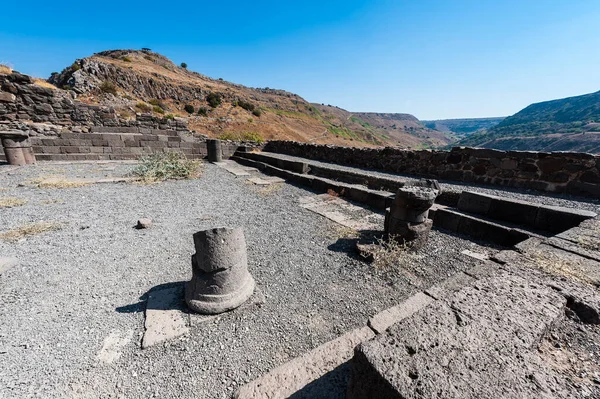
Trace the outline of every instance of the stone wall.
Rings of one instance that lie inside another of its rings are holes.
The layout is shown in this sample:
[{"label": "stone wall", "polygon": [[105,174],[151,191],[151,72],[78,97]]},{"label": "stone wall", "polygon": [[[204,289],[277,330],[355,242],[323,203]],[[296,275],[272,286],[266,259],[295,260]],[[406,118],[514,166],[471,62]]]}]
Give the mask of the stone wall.
[{"label": "stone wall", "polygon": [[600,197],[600,157],[583,153],[553,153],[510,151],[457,147],[449,151],[437,151],[427,150],[415,151],[392,148],[359,148],[299,143],[290,141],[271,141],[266,144],[265,151],[294,155],[311,159],[404,174],[482,184],[487,184],[596,197]]}]

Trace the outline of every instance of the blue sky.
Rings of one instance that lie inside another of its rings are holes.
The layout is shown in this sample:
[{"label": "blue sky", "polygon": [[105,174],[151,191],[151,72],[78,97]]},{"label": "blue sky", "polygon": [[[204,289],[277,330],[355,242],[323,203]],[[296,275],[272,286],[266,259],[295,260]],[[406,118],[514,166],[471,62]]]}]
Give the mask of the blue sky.
[{"label": "blue sky", "polygon": [[0,62],[8,63],[21,72],[44,78],[70,64],[76,59],[107,49],[148,47],[167,56],[177,63],[186,62],[189,68],[209,76],[255,87],[281,88],[298,94],[309,101],[335,105],[352,111],[407,112],[423,119],[498,116],[511,115],[531,103],[592,92],[600,90],[600,1],[594,0],[476,0],[286,1],[117,1],[92,2],[67,0],[60,3],[34,0],[23,3],[12,1],[2,5],[3,22],[0,26]]}]

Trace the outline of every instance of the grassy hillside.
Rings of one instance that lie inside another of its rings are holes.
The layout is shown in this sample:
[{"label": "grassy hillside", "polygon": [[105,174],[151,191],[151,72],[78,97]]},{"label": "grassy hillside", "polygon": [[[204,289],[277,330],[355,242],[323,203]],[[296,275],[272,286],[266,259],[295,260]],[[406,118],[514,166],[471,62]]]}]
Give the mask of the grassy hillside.
[{"label": "grassy hillside", "polygon": [[460,141],[459,145],[463,145],[502,149],[546,151],[570,151],[600,153],[600,91],[590,94],[532,104],[514,115],[507,118],[497,125],[484,132],[474,134]]},{"label": "grassy hillside", "polygon": [[296,94],[270,88],[251,88],[219,79],[211,78],[189,70],[183,64],[178,66],[164,56],[146,49],[142,51],[134,50],[115,50],[102,52],[76,61],[60,73],[55,73],[50,77],[49,82],[63,89],[74,90],[81,100],[89,103],[115,107],[123,118],[132,118],[139,112],[186,117],[192,129],[212,137],[234,138],[245,137],[268,139],[285,139],[319,143],[362,146],[377,146],[388,145],[415,148],[444,146],[451,142],[450,137],[425,127],[411,115],[393,114],[398,121],[394,127],[388,124],[389,114],[354,114],[337,107],[309,103]]}]

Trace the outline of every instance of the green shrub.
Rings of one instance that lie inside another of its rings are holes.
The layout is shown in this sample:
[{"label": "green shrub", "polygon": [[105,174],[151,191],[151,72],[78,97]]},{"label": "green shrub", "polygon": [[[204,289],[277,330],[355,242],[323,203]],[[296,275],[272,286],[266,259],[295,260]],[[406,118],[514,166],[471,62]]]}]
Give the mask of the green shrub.
[{"label": "green shrub", "polygon": [[148,155],[139,158],[141,163],[132,171],[132,175],[138,177],[141,181],[152,182],[170,179],[184,179],[198,177],[201,171],[201,162],[196,160],[187,160],[183,154],[172,152]]},{"label": "green shrub", "polygon": [[184,110],[188,113],[190,114],[194,113],[195,110],[193,105],[189,104],[187,104],[184,106]]},{"label": "green shrub", "polygon": [[182,68],[187,69],[187,67],[188,65],[184,62],[183,61],[180,65]]},{"label": "green shrub", "polygon": [[237,105],[246,110],[250,112],[253,112],[255,109],[255,105],[249,102],[247,102],[243,100],[238,100],[236,103]]},{"label": "green shrub", "polygon": [[260,117],[262,115],[262,111],[258,108],[257,108],[252,111],[252,114],[258,117]]},{"label": "green shrub", "polygon": [[114,83],[108,81],[104,81],[100,86],[100,89],[105,93],[109,93],[115,95],[117,94],[117,89]]},{"label": "green shrub", "polygon": [[221,104],[222,100],[220,95],[217,93],[210,92],[206,97],[206,99],[208,103],[212,108],[216,108],[217,107]]},{"label": "green shrub", "polygon": [[121,59],[122,61],[127,62],[132,62],[131,58],[127,56],[122,56]]},{"label": "green shrub", "polygon": [[162,108],[158,106],[153,106],[153,111],[160,114],[164,114],[165,112],[166,111]]},{"label": "green shrub", "polygon": [[199,107],[198,112],[197,110],[198,115],[207,116],[208,116],[208,109],[205,107]]},{"label": "green shrub", "polygon": [[73,62],[73,63],[70,68],[72,72],[73,72],[77,71],[81,69],[81,67],[77,62]]},{"label": "green shrub", "polygon": [[172,114],[167,114],[166,116],[165,114],[165,119],[174,120],[175,118],[176,117]]},{"label": "green shrub", "polygon": [[142,112],[147,113],[151,112],[153,108],[149,105],[143,102],[138,102],[135,107],[138,109]]}]

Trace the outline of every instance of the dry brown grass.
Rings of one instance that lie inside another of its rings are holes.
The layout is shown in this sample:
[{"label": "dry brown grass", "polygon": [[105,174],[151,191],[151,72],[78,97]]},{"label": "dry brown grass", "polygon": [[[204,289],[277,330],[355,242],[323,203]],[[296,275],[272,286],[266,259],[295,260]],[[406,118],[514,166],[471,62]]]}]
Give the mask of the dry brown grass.
[{"label": "dry brown grass", "polygon": [[35,85],[42,87],[49,88],[55,90],[58,88],[45,80],[40,78],[33,78],[33,81]]},{"label": "dry brown grass", "polygon": [[585,268],[581,263],[574,259],[568,259],[564,257],[561,257],[552,252],[540,250],[537,249],[527,253],[528,260],[536,267],[550,274],[574,279],[583,282],[593,284],[594,280],[590,278]]},{"label": "dry brown grass", "polygon": [[341,225],[336,224],[335,226],[327,230],[326,238],[330,240],[336,241],[339,239],[356,239],[360,238],[360,232],[353,228]]},{"label": "dry brown grass", "polygon": [[27,182],[25,183],[35,186],[39,188],[46,188],[57,189],[72,188],[81,187],[89,185],[89,183],[84,181],[78,180],[71,180],[62,176],[43,176],[45,177],[40,177]]},{"label": "dry brown grass", "polygon": [[17,241],[25,237],[39,234],[50,231],[58,230],[62,228],[60,224],[56,223],[48,222],[40,222],[26,225],[1,233],[0,234],[0,238],[6,241],[13,242]]},{"label": "dry brown grass", "polygon": [[12,68],[7,65],[3,64],[0,64],[0,74],[8,74],[12,73]]},{"label": "dry brown grass", "polygon": [[410,264],[421,257],[415,253],[410,251],[406,244],[401,244],[392,238],[391,237],[387,240],[381,239],[376,240],[378,249],[375,252],[374,260],[373,264],[379,268],[409,268]]},{"label": "dry brown grass", "polygon": [[26,201],[28,200],[12,197],[3,197],[5,198],[0,198],[0,208],[9,208],[21,206],[28,202]]},{"label": "dry brown grass", "polygon": [[64,203],[64,200],[57,199],[54,199],[50,200],[42,200],[41,199],[40,204],[60,204]]},{"label": "dry brown grass", "polygon": [[283,183],[275,183],[268,185],[258,190],[258,194],[263,196],[267,196],[272,195],[276,193],[283,187]]},{"label": "dry brown grass", "polygon": [[589,234],[583,236],[579,236],[577,239],[578,244],[583,247],[587,249],[594,250],[600,250],[600,224],[596,224],[589,230]]}]

